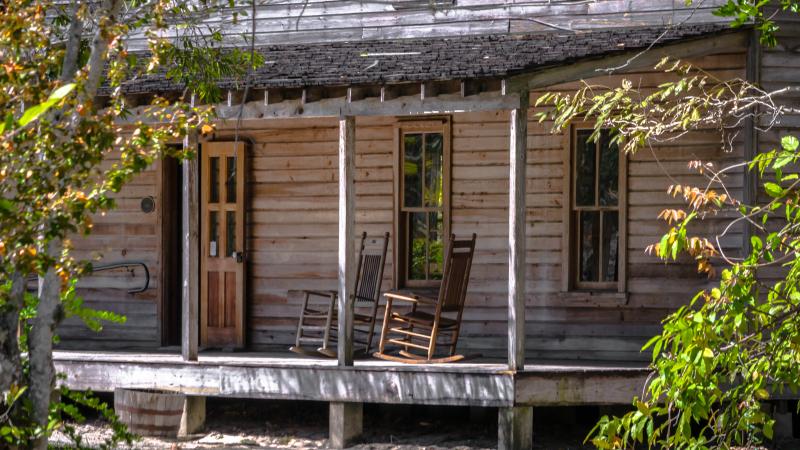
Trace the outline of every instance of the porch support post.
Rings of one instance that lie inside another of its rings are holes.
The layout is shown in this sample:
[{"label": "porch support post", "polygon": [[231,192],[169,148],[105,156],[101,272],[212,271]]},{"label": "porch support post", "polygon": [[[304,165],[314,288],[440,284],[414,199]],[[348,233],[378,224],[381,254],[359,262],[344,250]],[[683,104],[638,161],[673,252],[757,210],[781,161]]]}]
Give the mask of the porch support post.
[{"label": "porch support post", "polygon": [[510,140],[509,151],[510,161],[509,184],[509,234],[508,253],[509,257],[508,288],[508,359],[509,369],[514,371],[523,369],[525,356],[525,302],[526,208],[525,196],[526,192],[527,111],[529,103],[529,91],[520,92],[520,107],[511,110],[510,121]]},{"label": "porch support post", "polygon": [[528,450],[533,448],[533,407],[529,406],[516,406],[514,407],[504,407],[498,409],[498,450]]},{"label": "porch support post", "polygon": [[185,398],[178,435],[180,437],[185,437],[200,432],[205,427],[206,409],[206,397],[187,395]]},{"label": "porch support post", "polygon": [[196,131],[184,139],[184,149],[194,151],[196,156],[183,162],[182,167],[182,218],[183,240],[182,263],[182,329],[181,352],[184,361],[197,361],[198,355],[198,323],[199,299],[199,231],[198,200],[199,184],[198,170],[199,150]]},{"label": "porch support post", "polygon": [[353,366],[353,305],[351,299],[355,270],[355,252],[352,241],[354,234],[354,222],[355,201],[354,184],[355,162],[355,118],[351,116],[340,117],[339,126],[339,150],[338,154],[339,178],[338,278],[338,294],[337,317],[338,331],[337,354],[339,366]]},{"label": "porch support post", "polygon": [[363,432],[363,403],[335,402],[331,402],[329,408],[329,447],[337,449],[342,449],[350,446]]}]

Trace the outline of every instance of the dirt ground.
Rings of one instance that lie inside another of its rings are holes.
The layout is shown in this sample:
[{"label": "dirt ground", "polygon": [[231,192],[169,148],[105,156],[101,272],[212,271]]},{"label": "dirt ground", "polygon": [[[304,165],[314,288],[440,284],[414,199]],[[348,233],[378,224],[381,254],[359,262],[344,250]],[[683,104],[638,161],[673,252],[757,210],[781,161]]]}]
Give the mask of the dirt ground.
[{"label": "dirt ground", "polygon": [[[294,402],[217,399],[209,398],[207,405],[207,419],[204,431],[186,439],[143,438],[133,444],[132,449],[186,450],[191,449],[327,449],[327,404],[318,402]],[[364,434],[358,443],[350,448],[358,450],[386,450],[449,449],[474,450],[495,448],[497,444],[497,410],[492,408],[472,408],[369,404],[364,406]],[[594,448],[581,442],[602,414],[621,414],[625,408],[582,407],[578,408],[535,408],[534,413],[534,448],[552,450],[581,450]],[[102,421],[95,419],[77,426],[87,445],[97,446],[111,433]],[[770,448],[777,450],[800,450],[800,440],[785,440]],[[71,448],[64,435],[55,434],[51,443],[55,448]]]},{"label": "dirt ground", "polygon": [[[210,399],[207,405],[207,420],[204,432],[183,440],[152,438],[143,438],[132,446],[136,449],[209,449],[213,448],[236,449],[268,448],[275,449],[327,449],[327,404],[312,402],[249,401]],[[364,434],[354,449],[362,450],[417,449],[493,449],[497,444],[496,410],[491,408],[472,408],[408,406],[364,405]],[[596,410],[581,411],[554,408],[537,410],[534,419],[535,449],[577,450],[591,447],[580,445],[597,414]],[[87,445],[97,445],[111,432],[99,419],[77,426]],[[69,446],[63,434],[52,438],[52,446],[64,448]]]}]

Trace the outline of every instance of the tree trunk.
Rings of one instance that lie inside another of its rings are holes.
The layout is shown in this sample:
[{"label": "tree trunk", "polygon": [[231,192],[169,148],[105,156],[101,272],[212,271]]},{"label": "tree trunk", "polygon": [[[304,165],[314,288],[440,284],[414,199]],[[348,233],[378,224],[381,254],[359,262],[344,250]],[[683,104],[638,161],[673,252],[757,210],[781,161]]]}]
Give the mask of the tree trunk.
[{"label": "tree trunk", "polygon": [[17,332],[19,325],[19,316],[23,303],[25,288],[25,277],[18,273],[14,273],[11,278],[12,284],[7,305],[0,314],[0,391],[7,392],[12,384],[19,384],[21,373],[20,352]]},{"label": "tree trunk", "polygon": [[[45,274],[36,316],[33,320],[29,337],[29,353],[30,367],[29,394],[33,407],[33,420],[43,428],[47,426],[54,379],[54,368],[52,355],[54,330],[61,316],[61,305],[60,301],[61,281],[55,270],[51,268]],[[47,449],[47,437],[43,437],[34,443],[33,448],[38,449]]]}]

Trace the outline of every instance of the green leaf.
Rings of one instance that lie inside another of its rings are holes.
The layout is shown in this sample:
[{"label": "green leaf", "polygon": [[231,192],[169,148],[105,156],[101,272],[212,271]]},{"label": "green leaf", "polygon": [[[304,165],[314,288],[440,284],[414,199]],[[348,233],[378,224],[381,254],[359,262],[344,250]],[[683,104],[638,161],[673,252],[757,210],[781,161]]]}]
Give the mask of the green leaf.
[{"label": "green leaf", "polygon": [[62,86],[57,89],[49,96],[48,101],[53,100],[60,100],[66,97],[75,87],[75,83],[69,83]]},{"label": "green leaf", "polygon": [[776,159],[773,165],[773,169],[779,169],[785,166],[790,163],[794,160],[795,154],[788,152],[782,152]]},{"label": "green leaf", "polygon": [[33,121],[37,120],[42,115],[46,112],[59,101],[63,99],[66,95],[74,89],[75,85],[74,83],[70,83],[55,90],[46,101],[40,104],[33,106],[25,111],[18,122],[20,126],[25,126]]},{"label": "green leaf", "polygon": [[781,140],[781,144],[782,148],[789,152],[793,152],[797,150],[800,145],[800,142],[796,136],[786,135]]},{"label": "green leaf", "polygon": [[772,182],[768,182],[764,184],[764,186],[766,193],[772,197],[778,197],[782,195],[784,191],[783,190],[780,185],[777,184]]}]

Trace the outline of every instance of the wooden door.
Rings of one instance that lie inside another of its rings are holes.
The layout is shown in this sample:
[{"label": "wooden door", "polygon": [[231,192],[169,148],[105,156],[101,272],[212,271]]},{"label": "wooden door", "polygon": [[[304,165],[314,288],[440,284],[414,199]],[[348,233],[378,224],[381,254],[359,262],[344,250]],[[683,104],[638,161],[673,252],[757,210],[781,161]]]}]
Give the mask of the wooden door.
[{"label": "wooden door", "polygon": [[201,205],[201,306],[200,340],[202,346],[219,347],[243,347],[245,343],[244,307],[246,262],[244,249],[245,237],[244,197],[245,147],[243,142],[208,142],[202,144]]}]

